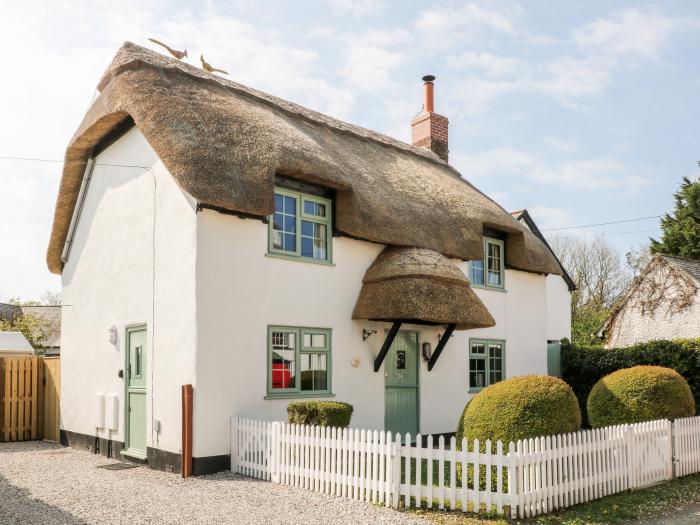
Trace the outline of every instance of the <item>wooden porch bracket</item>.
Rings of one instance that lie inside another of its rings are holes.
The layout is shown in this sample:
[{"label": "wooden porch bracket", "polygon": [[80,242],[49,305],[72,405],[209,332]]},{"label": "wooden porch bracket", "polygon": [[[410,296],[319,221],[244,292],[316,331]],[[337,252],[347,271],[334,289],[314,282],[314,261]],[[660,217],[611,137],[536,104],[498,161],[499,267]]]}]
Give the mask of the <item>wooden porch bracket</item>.
[{"label": "wooden porch bracket", "polygon": [[435,365],[445,346],[452,334],[456,327],[456,324],[453,323],[448,325],[439,342],[428,363],[428,371],[431,371]]},{"label": "wooden porch bracket", "polygon": [[402,323],[401,321],[397,321],[393,323],[391,328],[382,346],[380,351],[375,360],[374,365],[374,371],[378,372],[399,330]]}]

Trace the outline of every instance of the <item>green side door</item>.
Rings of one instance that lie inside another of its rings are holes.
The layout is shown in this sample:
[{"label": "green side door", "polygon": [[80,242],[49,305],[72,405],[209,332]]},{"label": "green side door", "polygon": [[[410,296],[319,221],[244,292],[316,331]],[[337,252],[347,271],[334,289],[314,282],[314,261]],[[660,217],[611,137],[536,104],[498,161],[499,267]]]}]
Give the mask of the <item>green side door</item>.
[{"label": "green side door", "polygon": [[127,356],[126,379],[126,454],[140,458],[146,458],[146,430],[147,416],[146,407],[147,371],[146,361],[147,353],[146,349],[147,333],[145,327],[127,330]]},{"label": "green side door", "polygon": [[384,365],[385,371],[385,429],[394,433],[398,432],[402,434],[409,433],[414,437],[419,431],[419,393],[418,376],[419,372],[418,349],[418,333],[409,331],[399,331],[385,359]]},{"label": "green side door", "polygon": [[548,374],[554,376],[561,377],[561,341],[548,341],[547,348],[547,362]]}]

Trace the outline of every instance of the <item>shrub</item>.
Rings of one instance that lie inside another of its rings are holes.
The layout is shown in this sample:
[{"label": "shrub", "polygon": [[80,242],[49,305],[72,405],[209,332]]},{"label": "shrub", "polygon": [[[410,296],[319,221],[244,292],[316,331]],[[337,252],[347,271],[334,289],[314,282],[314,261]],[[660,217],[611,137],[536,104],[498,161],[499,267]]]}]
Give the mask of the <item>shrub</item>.
[{"label": "shrub", "polygon": [[700,338],[691,340],[655,341],[638,344],[630,347],[614,349],[605,349],[598,347],[580,347],[564,344],[562,348],[562,377],[572,388],[577,397],[585,419],[586,404],[590,392],[596,382],[605,376],[618,370],[638,365],[650,365],[667,367],[676,371],[687,380],[696,401],[696,409],[700,404]]},{"label": "shrub", "polygon": [[288,418],[288,423],[338,427],[344,428],[349,426],[353,411],[352,405],[343,402],[329,401],[300,401],[290,403],[287,408]]},{"label": "shrub", "polygon": [[695,415],[695,402],[690,388],[687,382],[682,376],[672,369],[658,366],[636,366],[617,371],[602,378],[594,386],[588,398],[587,407],[591,426],[595,428],[613,425],[663,419],[672,419]]},{"label": "shrub", "polygon": [[550,376],[529,375],[516,377],[489,386],[476,395],[466,406],[458,424],[456,439],[460,445],[464,436],[470,444],[478,438],[483,451],[483,444],[487,439],[491,440],[494,447],[496,441],[501,440],[506,451],[509,442],[532,437],[572,432],[579,429],[581,422],[581,416],[576,397],[570,387],[563,380]]}]

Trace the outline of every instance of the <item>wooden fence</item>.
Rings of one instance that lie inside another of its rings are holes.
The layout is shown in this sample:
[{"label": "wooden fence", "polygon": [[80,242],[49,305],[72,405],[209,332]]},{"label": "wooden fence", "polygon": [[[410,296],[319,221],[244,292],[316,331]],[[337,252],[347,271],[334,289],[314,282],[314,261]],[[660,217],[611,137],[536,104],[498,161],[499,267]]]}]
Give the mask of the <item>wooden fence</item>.
[{"label": "wooden fence", "polygon": [[40,357],[12,357],[8,358],[0,358],[0,441],[22,441],[48,438],[58,441],[58,392],[56,380],[60,372],[58,358],[45,359]]},{"label": "wooden fence", "polygon": [[434,444],[432,436],[427,436],[427,447],[413,446],[423,442],[421,436],[393,435],[388,432],[308,426],[232,418],[231,447],[232,470],[241,474],[338,496],[391,506],[451,508],[469,512],[493,512],[523,518],[539,515],[609,495],[700,471],[700,417],[671,421],[666,420],[619,426],[519,441],[508,445],[462,441],[459,448],[454,438],[447,444],[442,436]]}]

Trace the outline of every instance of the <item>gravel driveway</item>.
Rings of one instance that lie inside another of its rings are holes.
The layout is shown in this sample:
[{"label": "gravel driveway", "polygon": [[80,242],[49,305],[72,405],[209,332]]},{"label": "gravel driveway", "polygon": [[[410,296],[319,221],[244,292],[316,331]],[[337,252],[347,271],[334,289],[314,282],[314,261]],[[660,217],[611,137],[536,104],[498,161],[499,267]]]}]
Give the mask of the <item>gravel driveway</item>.
[{"label": "gravel driveway", "polygon": [[100,469],[96,466],[117,462],[93,454],[44,442],[0,443],[0,524],[85,524],[196,523],[325,524],[429,524],[412,515],[374,506],[370,504],[323,495],[307,491],[233,475],[229,472],[184,480],[178,475],[156,471],[143,467],[117,471]]}]

